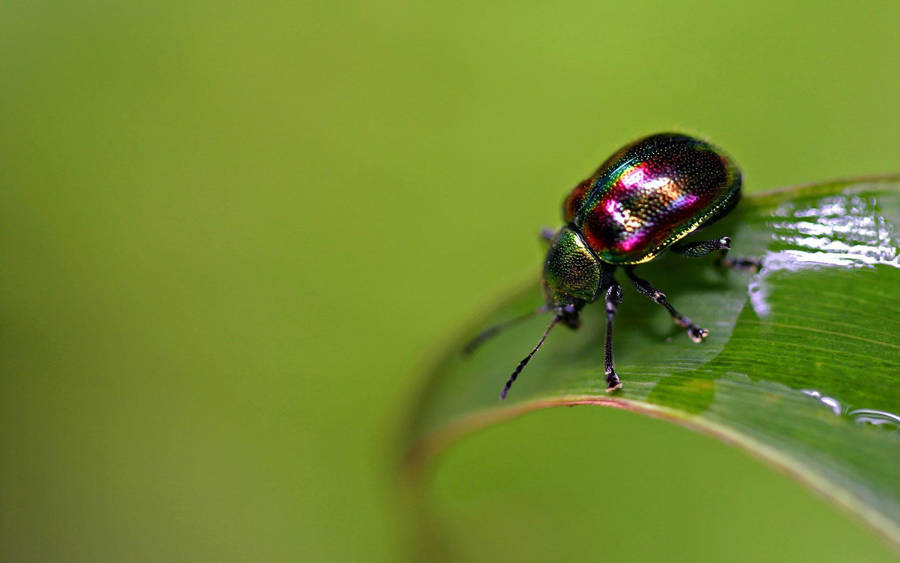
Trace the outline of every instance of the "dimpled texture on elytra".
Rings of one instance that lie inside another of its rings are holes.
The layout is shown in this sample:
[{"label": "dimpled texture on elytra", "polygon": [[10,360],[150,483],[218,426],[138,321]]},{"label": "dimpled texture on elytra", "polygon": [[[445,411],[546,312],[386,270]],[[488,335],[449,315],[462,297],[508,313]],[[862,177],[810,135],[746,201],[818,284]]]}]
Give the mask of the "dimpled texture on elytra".
[{"label": "dimpled texture on elytra", "polygon": [[667,247],[699,227],[730,210],[740,199],[741,176],[738,169],[727,155],[704,141],[683,135],[667,133],[644,138],[624,147],[602,164],[594,175],[577,185],[565,200],[563,206],[564,219],[581,233],[586,243],[601,261],[614,264],[637,264],[651,260]]}]

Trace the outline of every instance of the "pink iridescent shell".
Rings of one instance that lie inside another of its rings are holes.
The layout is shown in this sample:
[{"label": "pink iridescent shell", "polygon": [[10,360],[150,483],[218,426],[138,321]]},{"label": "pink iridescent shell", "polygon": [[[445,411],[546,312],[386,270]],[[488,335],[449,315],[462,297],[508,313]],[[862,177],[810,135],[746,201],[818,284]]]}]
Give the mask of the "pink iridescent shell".
[{"label": "pink iridescent shell", "polygon": [[655,135],[639,140],[621,149],[601,166],[594,175],[577,185],[564,201],[563,212],[566,222],[574,225],[590,248],[602,261],[614,264],[637,264],[651,260],[666,248],[702,225],[717,219],[736,205],[740,197],[741,174],[728,156],[705,141],[683,135],[667,133]]}]

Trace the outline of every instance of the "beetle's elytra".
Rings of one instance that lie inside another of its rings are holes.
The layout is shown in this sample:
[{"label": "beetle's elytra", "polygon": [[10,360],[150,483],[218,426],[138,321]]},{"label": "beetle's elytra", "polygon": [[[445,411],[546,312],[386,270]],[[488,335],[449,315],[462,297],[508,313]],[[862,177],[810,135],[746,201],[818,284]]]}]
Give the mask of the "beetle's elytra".
[{"label": "beetle's elytra", "polygon": [[[543,235],[551,242],[543,267],[543,286],[546,303],[534,313],[551,312],[555,315],[538,343],[513,371],[500,396],[504,398],[520,372],[538,350],[553,327],[560,322],[574,329],[578,327],[580,310],[587,304],[603,299],[606,307],[605,374],[608,393],[623,387],[614,367],[612,348],[613,318],[622,299],[621,285],[614,279],[617,268],[622,267],[637,291],[666,308],[676,324],[684,328],[694,342],[701,343],[709,333],[681,314],[668,302],[665,295],[635,273],[635,266],[651,261],[668,249],[691,258],[716,253],[718,265],[756,271],[760,266],[757,260],[726,258],[731,243],[729,238],[683,242],[684,237],[724,216],[738,204],[741,191],[741,173],[726,154],[703,140],[676,133],[662,133],[643,138],[622,148],[609,158],[588,178],[576,185],[563,202],[564,225],[557,232]],[[466,347],[469,352],[511,322],[484,331]]]}]

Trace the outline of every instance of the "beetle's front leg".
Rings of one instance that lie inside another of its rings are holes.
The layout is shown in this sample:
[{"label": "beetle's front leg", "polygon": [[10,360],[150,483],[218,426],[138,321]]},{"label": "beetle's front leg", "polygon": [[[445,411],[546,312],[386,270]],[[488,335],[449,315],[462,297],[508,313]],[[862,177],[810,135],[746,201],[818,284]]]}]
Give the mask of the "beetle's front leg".
[{"label": "beetle's front leg", "polygon": [[727,257],[731,241],[729,237],[723,237],[718,239],[699,241],[688,243],[679,243],[673,244],[670,248],[672,251],[690,258],[701,257],[717,251],[717,256],[715,262],[719,267],[732,268],[753,273],[757,272],[761,269],[761,265],[760,261],[754,258],[731,258]]},{"label": "beetle's front leg", "polygon": [[675,323],[686,330],[690,338],[696,343],[702,342],[708,335],[709,331],[694,324],[692,320],[679,313],[668,301],[665,295],[654,287],[647,281],[637,276],[634,272],[634,267],[626,267],[626,273],[631,280],[636,290],[658,304],[666,308]]},{"label": "beetle's front leg", "polygon": [[543,227],[539,232],[539,236],[541,241],[549,245],[556,233],[552,228],[548,227]]},{"label": "beetle's front leg", "polygon": [[609,287],[606,293],[606,302],[605,300],[607,322],[606,323],[605,348],[605,373],[607,385],[606,392],[612,392],[622,387],[619,377],[615,371],[613,358],[612,343],[613,320],[619,303],[622,301],[622,292],[620,284],[613,278],[611,278]]}]

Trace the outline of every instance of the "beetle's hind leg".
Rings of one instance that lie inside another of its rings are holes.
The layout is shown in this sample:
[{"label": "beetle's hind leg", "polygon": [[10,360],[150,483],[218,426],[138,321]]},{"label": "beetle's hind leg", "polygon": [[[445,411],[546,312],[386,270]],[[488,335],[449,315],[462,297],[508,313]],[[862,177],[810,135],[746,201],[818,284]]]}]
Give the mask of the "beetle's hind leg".
[{"label": "beetle's hind leg", "polygon": [[727,250],[723,250],[718,253],[715,260],[715,264],[723,268],[736,269],[742,271],[753,273],[757,273],[762,269],[762,265],[759,259],[755,258],[742,257],[732,258],[727,256]]},{"label": "beetle's hind leg", "polygon": [[671,250],[686,257],[693,258],[705,256],[713,252],[727,252],[730,248],[731,240],[728,236],[717,239],[707,240],[684,243],[676,243],[669,247]]},{"label": "beetle's hind leg", "polygon": [[669,313],[676,324],[685,329],[689,337],[696,343],[702,342],[708,336],[709,331],[694,324],[692,320],[679,313],[668,301],[665,295],[654,287],[647,281],[641,278],[634,273],[634,267],[625,267],[626,273],[631,280],[636,290],[658,304],[662,305]]},{"label": "beetle's hind leg", "polygon": [[759,260],[754,258],[731,258],[727,256],[730,246],[731,241],[729,237],[723,237],[718,239],[699,241],[688,243],[677,243],[669,247],[672,251],[690,258],[701,257],[716,252],[717,254],[715,262],[718,266],[726,268],[732,268],[753,273],[758,272],[761,268],[761,264]]}]

